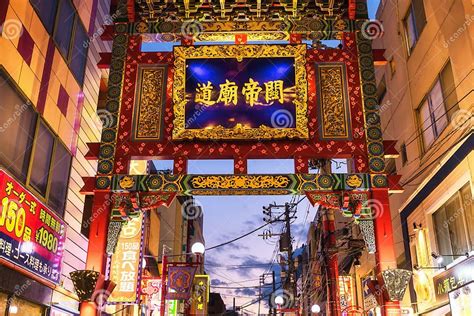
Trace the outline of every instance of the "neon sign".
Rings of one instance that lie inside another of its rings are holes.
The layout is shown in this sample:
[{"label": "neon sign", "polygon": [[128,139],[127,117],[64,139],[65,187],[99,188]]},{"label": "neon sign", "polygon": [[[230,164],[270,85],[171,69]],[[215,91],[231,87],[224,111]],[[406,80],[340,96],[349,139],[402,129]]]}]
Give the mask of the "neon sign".
[{"label": "neon sign", "polygon": [[133,218],[126,223],[122,228],[116,248],[115,252],[112,256],[110,272],[110,279],[118,285],[111,294],[108,300],[109,303],[136,303],[138,299],[139,283],[139,277],[141,273],[142,249],[141,250],[143,230],[143,213],[140,211],[138,216]]},{"label": "neon sign", "polygon": [[58,284],[60,280],[60,270],[65,238],[65,223],[42,203],[4,171],[0,169],[0,257],[37,275],[54,283]]}]

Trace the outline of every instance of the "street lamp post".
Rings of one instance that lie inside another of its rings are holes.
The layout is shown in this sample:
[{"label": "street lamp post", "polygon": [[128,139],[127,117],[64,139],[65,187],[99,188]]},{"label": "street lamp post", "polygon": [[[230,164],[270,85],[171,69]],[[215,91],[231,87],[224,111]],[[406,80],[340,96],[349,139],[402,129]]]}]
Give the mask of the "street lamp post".
[{"label": "street lamp post", "polygon": [[313,306],[312,304],[311,311],[313,314],[317,314],[320,313],[321,309],[319,305],[318,304],[314,304]]},{"label": "street lamp post", "polygon": [[162,258],[162,283],[161,294],[160,315],[165,316],[166,298],[165,300],[166,290],[166,282],[167,276],[168,270],[167,272],[168,257],[173,257],[186,255],[190,254],[194,254],[198,261],[189,265],[197,266],[201,265],[201,257],[205,251],[205,247],[203,243],[197,242],[192,245],[191,249],[191,253],[188,253],[176,255],[165,255],[165,246],[163,247]]}]

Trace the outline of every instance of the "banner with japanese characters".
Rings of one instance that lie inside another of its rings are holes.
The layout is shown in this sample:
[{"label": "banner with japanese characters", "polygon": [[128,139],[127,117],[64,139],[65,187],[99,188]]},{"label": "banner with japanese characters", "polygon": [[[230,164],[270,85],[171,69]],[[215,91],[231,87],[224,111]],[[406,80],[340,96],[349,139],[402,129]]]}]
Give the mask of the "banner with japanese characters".
[{"label": "banner with japanese characters", "polygon": [[135,304],[139,298],[141,269],[142,261],[143,223],[144,216],[142,212],[139,212],[139,215],[130,219],[129,221],[125,223],[121,230],[115,252],[112,256],[110,268],[110,280],[116,284],[115,288],[108,299],[108,303],[124,303]]},{"label": "banner with japanese characters", "polygon": [[43,278],[56,284],[60,283],[60,271],[65,239],[65,222],[48,208],[33,195],[4,171],[0,169],[0,257]]}]

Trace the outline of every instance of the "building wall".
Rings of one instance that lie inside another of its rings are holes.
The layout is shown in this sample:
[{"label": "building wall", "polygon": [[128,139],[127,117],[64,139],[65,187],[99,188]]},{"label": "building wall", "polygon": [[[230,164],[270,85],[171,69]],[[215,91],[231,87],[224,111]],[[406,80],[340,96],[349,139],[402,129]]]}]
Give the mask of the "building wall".
[{"label": "building wall", "polygon": [[[432,213],[447,199],[447,195],[458,185],[461,178],[470,182],[472,192],[473,170],[472,157],[459,162],[455,170],[438,185],[436,192],[431,194],[408,215],[408,220],[401,219],[400,214],[418,193],[456,150],[456,145],[466,140],[465,136],[472,132],[472,118],[474,111],[474,94],[472,90],[474,56],[474,13],[471,0],[424,0],[423,5],[426,17],[426,23],[412,49],[408,51],[404,20],[410,9],[411,0],[393,1],[381,1],[376,18],[383,23],[384,31],[383,37],[373,40],[373,47],[385,49],[385,57],[389,62],[375,70],[378,84],[385,78],[386,92],[380,103],[382,128],[386,140],[397,140],[397,148],[400,153],[402,144],[406,145],[407,158],[404,162],[402,156],[396,159],[396,173],[402,176],[400,181],[405,191],[401,194],[391,194],[390,201],[398,266],[406,264],[405,243],[410,243],[408,234],[414,236],[413,223],[421,224],[423,228],[427,229],[430,237],[428,248],[436,250],[436,244],[430,219]],[[448,60],[451,64],[454,80],[454,92],[458,102],[449,115],[447,126],[429,148],[424,149],[419,120],[417,111],[431,89]],[[404,304],[410,304],[406,294]],[[406,233],[401,233],[405,225]]]},{"label": "building wall", "polygon": [[[96,67],[100,52],[109,50],[109,45],[95,38],[101,31],[101,26],[108,17],[110,1],[88,0],[84,1],[75,0],[73,3],[88,34],[89,40],[83,44],[89,46],[85,77],[83,86],[76,80],[48,32],[28,0],[3,0],[0,6],[0,23],[3,27],[3,33],[0,39],[0,64],[13,79],[23,94],[31,101],[33,106],[67,147],[73,156],[67,201],[64,219],[67,224],[66,232],[67,237],[62,265],[61,283],[64,289],[72,293],[73,287],[69,277],[69,272],[84,268],[88,241],[81,233],[82,216],[84,197],[78,193],[83,184],[82,177],[95,175],[96,162],[85,160],[84,156],[87,151],[86,143],[99,141],[101,125],[96,113],[96,109],[101,73]],[[25,48],[25,43],[31,45],[31,50]]]},{"label": "building wall", "polygon": [[[377,14],[377,19],[383,23],[384,33],[382,38],[374,40],[373,47],[385,49],[385,58],[389,61],[393,60],[395,71],[391,70],[390,62],[376,70],[378,83],[384,75],[386,81],[387,91],[381,103],[382,128],[384,132],[384,139],[397,140],[397,150],[404,143],[406,144],[408,161],[403,165],[401,157],[396,160],[396,170],[402,177],[401,182],[404,186],[404,193],[392,195],[390,199],[395,233],[396,254],[403,254],[399,212],[403,205],[416,190],[421,181],[435,168],[437,158],[459,140],[464,131],[459,128],[459,122],[464,121],[473,113],[474,97],[471,86],[474,80],[473,65],[474,56],[473,37],[474,14],[471,1],[452,0],[447,3],[438,0],[424,1],[427,22],[412,52],[408,55],[404,33],[403,19],[409,9],[410,1],[405,0],[397,2],[382,1]],[[448,59],[451,61],[454,78],[455,90],[460,111],[452,119],[447,127],[428,151],[424,152],[422,148],[420,133],[417,123],[416,110],[424,99]],[[424,171],[415,177],[420,171]]]}]

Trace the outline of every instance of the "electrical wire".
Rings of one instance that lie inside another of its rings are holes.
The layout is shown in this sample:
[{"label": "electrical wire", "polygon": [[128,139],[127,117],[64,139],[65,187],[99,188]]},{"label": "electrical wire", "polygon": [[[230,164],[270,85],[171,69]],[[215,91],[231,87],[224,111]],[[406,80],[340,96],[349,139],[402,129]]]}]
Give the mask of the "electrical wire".
[{"label": "electrical wire", "polygon": [[260,226],[245,234],[228,241],[211,247],[204,249],[207,251],[208,251],[221,247],[225,246],[239,240],[244,238],[256,232],[264,227],[265,227],[275,221],[270,221]]},{"label": "electrical wire", "polygon": [[[278,221],[284,214],[279,215],[275,220],[271,221],[268,222],[254,229],[253,230],[233,239],[223,243],[207,248],[204,250],[208,251],[221,247],[225,246],[239,240],[244,238],[267,226],[273,223]],[[303,196],[300,200],[293,205],[295,207],[303,200],[307,197]]]}]

